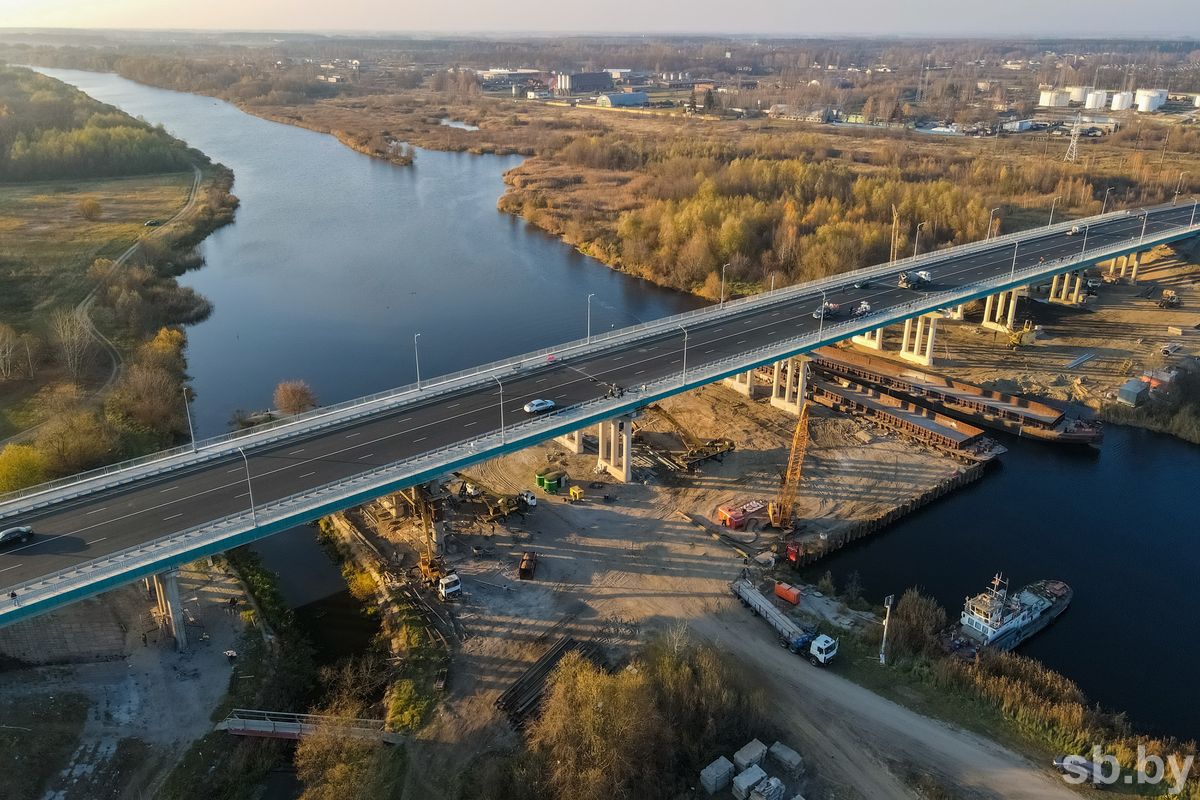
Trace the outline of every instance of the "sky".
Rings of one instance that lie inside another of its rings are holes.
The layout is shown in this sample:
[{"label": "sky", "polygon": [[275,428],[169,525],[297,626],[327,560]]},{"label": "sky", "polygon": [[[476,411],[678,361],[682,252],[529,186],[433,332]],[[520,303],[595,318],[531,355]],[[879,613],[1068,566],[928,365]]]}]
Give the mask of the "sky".
[{"label": "sky", "polygon": [[546,2],[514,2],[510,0],[201,0],[0,0],[0,27],[122,28],[372,32],[538,33],[543,32],[652,34],[677,33],[754,34],[785,36],[864,35],[1004,37],[1013,36],[1200,37],[1200,19],[1195,0],[879,0],[651,0],[647,3],[605,2],[601,0],[550,0]]}]

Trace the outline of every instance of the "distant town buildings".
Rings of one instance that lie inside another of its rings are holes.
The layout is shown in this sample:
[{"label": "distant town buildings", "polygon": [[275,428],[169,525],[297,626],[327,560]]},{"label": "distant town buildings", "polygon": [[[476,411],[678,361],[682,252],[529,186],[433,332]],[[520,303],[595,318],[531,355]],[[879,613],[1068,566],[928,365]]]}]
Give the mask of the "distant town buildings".
[{"label": "distant town buildings", "polygon": [[565,95],[604,92],[613,88],[613,78],[609,72],[588,72],[586,73],[560,73],[556,75],[556,82],[555,86],[557,93]]},{"label": "distant town buildings", "polygon": [[647,93],[642,91],[633,91],[617,93],[603,94],[598,97],[596,102],[597,106],[609,108],[628,107],[643,107],[649,104],[649,97]]}]

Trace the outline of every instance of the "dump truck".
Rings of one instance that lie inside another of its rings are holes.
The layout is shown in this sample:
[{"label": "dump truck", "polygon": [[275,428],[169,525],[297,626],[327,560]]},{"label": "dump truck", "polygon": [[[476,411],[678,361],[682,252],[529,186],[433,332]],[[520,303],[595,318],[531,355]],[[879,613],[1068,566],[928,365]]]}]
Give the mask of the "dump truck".
[{"label": "dump truck", "polygon": [[438,579],[437,589],[437,593],[440,600],[444,601],[448,601],[462,595],[462,585],[460,577],[455,573],[452,572]]},{"label": "dump truck", "polygon": [[904,289],[910,289],[917,290],[926,288],[932,281],[932,276],[930,272],[926,271],[903,271],[899,273],[898,287]]},{"label": "dump truck", "polygon": [[827,635],[802,628],[780,610],[766,597],[756,589],[749,579],[741,578],[730,584],[731,592],[756,615],[765,620],[775,631],[782,646],[786,647],[792,652],[806,657],[813,665],[822,666],[829,664],[837,655],[838,641]]}]

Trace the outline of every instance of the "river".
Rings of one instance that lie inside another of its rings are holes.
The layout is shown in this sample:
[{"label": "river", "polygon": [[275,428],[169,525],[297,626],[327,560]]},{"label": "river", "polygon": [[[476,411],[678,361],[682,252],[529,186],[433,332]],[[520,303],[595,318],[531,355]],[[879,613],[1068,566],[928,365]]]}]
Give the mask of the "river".
[{"label": "river", "polygon": [[[692,308],[698,301],[616,273],[495,209],[504,173],[520,158],[418,151],[415,167],[400,168],[359,155],[325,135],[254,118],[219,100],[146,87],[112,75],[45,68],[47,73],[169,130],[235,171],[235,193],[243,200],[235,223],[214,233],[202,246],[206,267],[183,278],[215,303],[212,317],[189,329],[188,363],[198,395],[195,411],[202,435],[222,432],[233,410],[266,408],[277,380],[303,377],[327,404],[414,380],[413,334],[419,333],[423,378],[584,335],[589,293],[595,332]],[[823,562],[840,580],[856,569],[872,599],[919,584],[956,616],[965,595],[981,590],[994,572],[1003,570],[1015,586],[1043,577],[1063,578],[1076,588],[1072,609],[1023,650],[1072,678],[1093,698],[1151,730],[1200,739],[1200,709],[1196,688],[1183,680],[1200,656],[1192,582],[1200,569],[1189,491],[1200,471],[1200,449],[1147,432],[1112,427],[1099,457],[1014,439],[1001,467],[982,481],[908,518],[889,532]],[[299,588],[305,582],[284,534],[264,546],[267,563],[288,565],[283,579]]]}]

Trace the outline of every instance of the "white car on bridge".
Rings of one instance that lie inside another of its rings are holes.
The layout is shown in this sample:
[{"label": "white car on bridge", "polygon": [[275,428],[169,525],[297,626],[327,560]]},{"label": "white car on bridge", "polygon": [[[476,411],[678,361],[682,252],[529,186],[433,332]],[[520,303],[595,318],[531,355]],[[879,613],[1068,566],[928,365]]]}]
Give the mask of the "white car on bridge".
[{"label": "white car on bridge", "polygon": [[545,399],[535,399],[524,405],[523,410],[528,414],[540,414],[554,409],[557,406],[553,400]]}]

